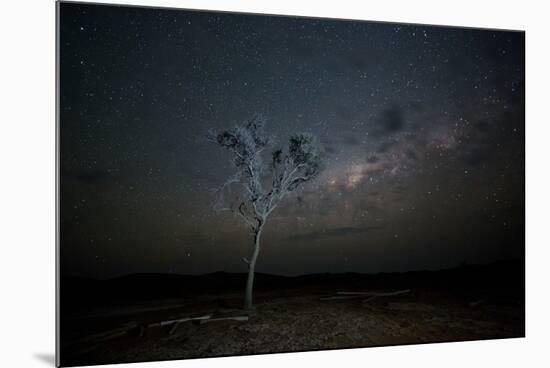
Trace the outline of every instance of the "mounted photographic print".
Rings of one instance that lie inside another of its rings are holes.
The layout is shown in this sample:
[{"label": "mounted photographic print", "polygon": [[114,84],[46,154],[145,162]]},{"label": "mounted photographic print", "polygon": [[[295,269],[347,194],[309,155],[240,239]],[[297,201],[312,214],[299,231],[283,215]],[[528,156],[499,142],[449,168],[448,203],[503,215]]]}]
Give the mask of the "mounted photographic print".
[{"label": "mounted photographic print", "polygon": [[57,365],[72,366],[242,355],[521,337],[525,334],[524,262],[525,206],[524,32],[513,31],[159,8],[60,2],[58,6],[58,304]]}]

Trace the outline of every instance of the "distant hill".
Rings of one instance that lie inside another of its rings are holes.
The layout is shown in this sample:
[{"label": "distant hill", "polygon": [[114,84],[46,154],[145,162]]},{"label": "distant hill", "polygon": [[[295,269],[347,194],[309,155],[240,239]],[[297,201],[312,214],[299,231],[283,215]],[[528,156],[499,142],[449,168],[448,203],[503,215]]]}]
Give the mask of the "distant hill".
[{"label": "distant hill", "polygon": [[[294,277],[257,273],[255,277],[255,291],[265,290],[288,289],[309,287],[314,289],[331,291],[345,289],[431,288],[457,293],[478,291],[480,293],[524,293],[524,261],[507,261],[484,265],[464,265],[451,269],[436,271],[416,271],[412,272],[367,274],[353,273],[332,274],[328,273],[303,275]],[[131,300],[148,300],[164,298],[173,298],[243,291],[247,275],[243,273],[216,272],[202,275],[188,275],[153,273],[137,273],[106,280],[94,280],[78,277],[62,277],[60,290],[62,307],[70,307],[79,305],[114,304]]]}]

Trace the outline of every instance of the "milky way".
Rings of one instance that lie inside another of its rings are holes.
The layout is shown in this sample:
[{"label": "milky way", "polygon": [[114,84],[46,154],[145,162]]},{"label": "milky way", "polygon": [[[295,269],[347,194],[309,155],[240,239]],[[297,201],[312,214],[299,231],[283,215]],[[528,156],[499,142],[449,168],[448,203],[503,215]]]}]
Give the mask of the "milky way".
[{"label": "milky way", "polygon": [[514,32],[397,24],[90,5],[62,3],[60,21],[61,231],[62,274],[101,278],[136,272],[204,273],[218,271],[244,272],[247,266],[240,260],[250,252],[251,238],[237,217],[214,212],[212,191],[233,172],[227,154],[204,139],[209,128],[227,129],[259,113],[268,120],[267,129],[281,146],[293,132],[304,131],[318,135],[326,150],[326,165],[322,175],[289,197],[273,214],[265,230],[258,271],[279,274],[302,274],[316,272],[374,272],[448,268],[464,262],[483,263],[524,256],[524,33]]}]

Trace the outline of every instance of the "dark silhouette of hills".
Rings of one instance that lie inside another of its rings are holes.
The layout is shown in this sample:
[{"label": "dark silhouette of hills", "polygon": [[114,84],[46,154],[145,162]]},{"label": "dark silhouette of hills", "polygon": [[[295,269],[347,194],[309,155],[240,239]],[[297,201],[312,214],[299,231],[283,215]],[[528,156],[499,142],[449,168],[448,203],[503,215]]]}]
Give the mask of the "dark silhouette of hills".
[{"label": "dark silhouette of hills", "polygon": [[[524,288],[524,262],[519,260],[498,262],[486,265],[471,265],[465,264],[448,270],[369,274],[351,273],[333,274],[329,273],[311,274],[292,277],[260,273],[255,274],[255,292],[286,290],[311,290],[322,293],[343,290],[393,289],[400,288],[422,289],[447,293],[458,297],[463,296],[474,297],[523,298]],[[106,280],[95,280],[78,277],[61,277],[61,308],[73,309],[82,306],[111,305],[133,301],[144,301],[171,298],[182,298],[194,296],[244,292],[246,273],[215,272],[201,275],[188,275],[153,273],[137,273]]]}]

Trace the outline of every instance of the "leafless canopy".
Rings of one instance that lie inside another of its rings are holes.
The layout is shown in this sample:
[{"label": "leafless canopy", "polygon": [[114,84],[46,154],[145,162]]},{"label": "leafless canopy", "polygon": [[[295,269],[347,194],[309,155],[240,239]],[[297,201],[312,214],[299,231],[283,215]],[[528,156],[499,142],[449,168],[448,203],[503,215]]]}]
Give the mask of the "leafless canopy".
[{"label": "leafless canopy", "polygon": [[237,171],[217,189],[217,200],[215,204],[215,210],[231,210],[241,217],[253,232],[257,232],[269,215],[286,195],[317,176],[321,169],[323,150],[321,144],[313,135],[306,133],[296,133],[289,138],[287,147],[272,150],[270,157],[268,151],[272,142],[265,132],[265,120],[261,117],[255,116],[244,124],[222,132],[210,132],[208,139],[231,152],[231,163]]}]

